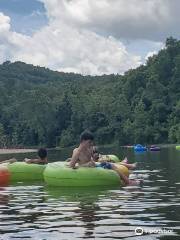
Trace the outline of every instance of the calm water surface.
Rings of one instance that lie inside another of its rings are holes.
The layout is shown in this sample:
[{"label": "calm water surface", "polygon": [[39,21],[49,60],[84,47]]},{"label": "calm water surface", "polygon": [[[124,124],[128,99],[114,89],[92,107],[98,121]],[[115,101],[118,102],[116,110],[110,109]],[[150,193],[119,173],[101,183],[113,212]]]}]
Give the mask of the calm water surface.
[{"label": "calm water surface", "polygon": [[[130,162],[138,161],[138,165],[137,170],[132,173],[131,178],[144,178],[144,187],[129,187],[112,189],[92,188],[87,189],[81,188],[66,189],[62,188],[49,188],[41,182],[33,184],[32,183],[26,184],[21,183],[0,188],[0,239],[31,239],[35,240],[56,239],[137,239],[155,239],[176,240],[180,239],[180,152],[173,147],[165,147],[159,152],[149,152],[141,154],[135,154],[132,149],[122,148],[102,149],[104,153],[115,153],[121,157],[128,156]],[[51,161],[62,160],[69,156],[69,150],[64,151],[53,151],[49,152],[49,157]],[[20,160],[26,157],[31,157],[35,154],[20,154],[15,156]],[[135,230],[138,226],[144,230],[144,235],[135,235]],[[12,155],[0,156],[1,159],[14,156]]]}]

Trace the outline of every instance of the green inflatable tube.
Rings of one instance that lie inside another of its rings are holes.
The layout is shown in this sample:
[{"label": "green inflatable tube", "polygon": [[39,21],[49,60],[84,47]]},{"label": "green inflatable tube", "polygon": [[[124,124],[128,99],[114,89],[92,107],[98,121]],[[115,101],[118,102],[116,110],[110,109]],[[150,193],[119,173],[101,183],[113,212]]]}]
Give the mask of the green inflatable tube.
[{"label": "green inflatable tube", "polygon": [[176,148],[176,150],[180,150],[180,145],[177,145]]},{"label": "green inflatable tube", "polygon": [[46,167],[46,165],[34,164],[28,164],[24,162],[14,162],[16,163],[8,164],[7,166],[10,173],[10,182],[26,181],[43,180],[43,174],[44,170]]},{"label": "green inflatable tube", "polygon": [[44,172],[44,178],[46,183],[51,186],[64,187],[79,187],[100,186],[106,186],[121,185],[121,182],[119,176],[115,171],[98,167],[99,168],[93,168],[81,167],[77,169],[73,169],[67,166],[67,162],[56,162],[48,164]]},{"label": "green inflatable tube", "polygon": [[111,160],[116,163],[121,161],[119,159],[116,155],[107,155],[110,159]]}]

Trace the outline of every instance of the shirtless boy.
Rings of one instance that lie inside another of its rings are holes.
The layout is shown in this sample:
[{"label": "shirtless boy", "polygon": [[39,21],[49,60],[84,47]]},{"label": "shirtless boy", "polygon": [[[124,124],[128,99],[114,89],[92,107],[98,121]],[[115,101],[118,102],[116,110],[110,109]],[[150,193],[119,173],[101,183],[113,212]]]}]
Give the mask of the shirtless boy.
[{"label": "shirtless boy", "polygon": [[73,152],[72,157],[69,163],[69,166],[72,168],[76,168],[76,167],[77,162],[79,166],[88,167],[95,167],[95,163],[93,160],[93,148],[94,142],[93,144],[94,138],[94,137],[92,133],[88,131],[85,131],[81,134],[80,139],[80,143],[79,147],[74,149]]},{"label": "shirtless boy", "polygon": [[[96,167],[96,164],[93,157],[93,143],[94,137],[92,133],[88,131],[85,131],[81,134],[80,139],[80,143],[79,147],[73,150],[72,158],[71,159],[69,163],[69,166],[72,168],[76,168],[76,165],[78,162],[79,166],[86,167]],[[129,180],[124,174],[119,172],[115,164],[106,162],[105,163],[103,167],[109,169],[111,169],[117,172],[120,178],[121,178],[125,185],[137,185],[138,183],[137,181]]]}]

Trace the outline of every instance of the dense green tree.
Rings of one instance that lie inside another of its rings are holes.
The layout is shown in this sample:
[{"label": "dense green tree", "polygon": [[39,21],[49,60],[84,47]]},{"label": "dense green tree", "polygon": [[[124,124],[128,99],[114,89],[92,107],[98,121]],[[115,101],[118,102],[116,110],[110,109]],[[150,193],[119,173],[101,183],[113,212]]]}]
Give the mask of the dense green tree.
[{"label": "dense green tree", "polygon": [[46,68],[38,67],[20,62],[12,63],[8,61],[0,65],[0,146],[34,146],[43,145],[51,147],[58,145],[65,146],[70,146],[76,144],[79,140],[80,133],[85,129],[91,130],[95,135],[97,144],[107,144],[115,142],[119,144],[150,143],[163,143],[167,142],[174,143],[180,142],[180,74],[180,41],[171,37],[166,40],[165,48],[160,50],[158,54],[153,56],[148,59],[146,64],[141,66],[136,69],[127,71],[124,75],[83,76],[79,74],[67,73],[52,71]]}]

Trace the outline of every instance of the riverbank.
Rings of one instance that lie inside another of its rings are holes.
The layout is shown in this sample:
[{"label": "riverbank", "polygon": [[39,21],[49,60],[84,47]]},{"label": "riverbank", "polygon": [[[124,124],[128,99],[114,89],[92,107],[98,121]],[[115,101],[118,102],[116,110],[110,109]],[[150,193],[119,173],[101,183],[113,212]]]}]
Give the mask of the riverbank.
[{"label": "riverbank", "polygon": [[16,148],[12,149],[14,148],[10,149],[6,148],[8,149],[0,149],[0,154],[5,154],[18,153],[22,153],[35,152],[38,150],[36,149],[14,149]]}]

